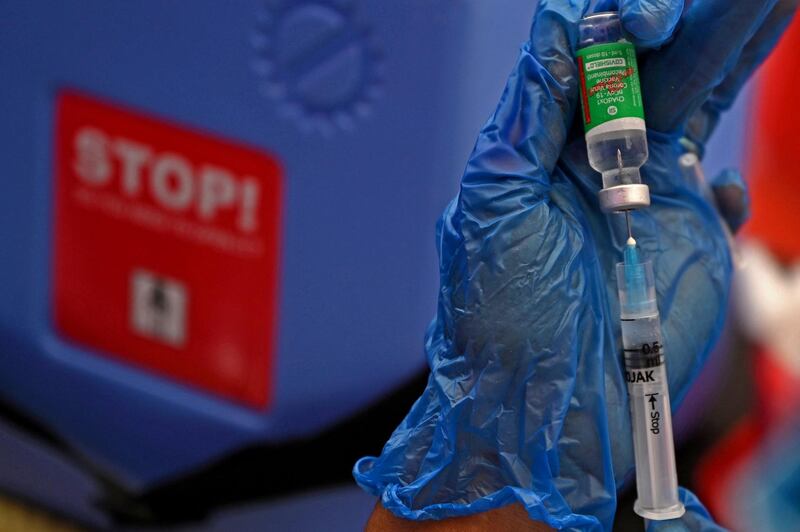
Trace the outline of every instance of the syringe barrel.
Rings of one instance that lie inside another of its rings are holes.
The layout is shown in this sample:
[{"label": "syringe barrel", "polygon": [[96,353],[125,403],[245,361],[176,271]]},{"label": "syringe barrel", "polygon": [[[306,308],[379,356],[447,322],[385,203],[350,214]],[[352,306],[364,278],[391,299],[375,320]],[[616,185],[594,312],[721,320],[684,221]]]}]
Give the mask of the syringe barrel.
[{"label": "syringe barrel", "polygon": [[[660,318],[657,310],[649,305],[630,306],[629,294],[624,294],[625,280],[625,265],[621,262],[617,267],[621,305],[630,312],[623,312],[621,324],[624,354],[625,374],[628,388],[636,468],[637,500],[634,506],[636,513],[648,519],[661,520],[680,517],[685,511],[679,497],[666,366],[666,354],[661,334]],[[645,293],[650,293],[653,281],[651,263],[646,262],[636,266],[645,268],[647,284]]]}]

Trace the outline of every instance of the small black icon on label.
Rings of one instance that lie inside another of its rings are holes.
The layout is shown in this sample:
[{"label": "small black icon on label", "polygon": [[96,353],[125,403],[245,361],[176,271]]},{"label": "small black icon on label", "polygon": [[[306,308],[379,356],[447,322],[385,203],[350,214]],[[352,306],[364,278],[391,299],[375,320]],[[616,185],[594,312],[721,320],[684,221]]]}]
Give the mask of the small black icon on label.
[{"label": "small black icon on label", "polygon": [[175,347],[181,347],[186,341],[187,309],[187,291],[184,285],[178,281],[170,279],[142,270],[137,270],[132,273],[130,284],[130,305],[131,327],[136,333]]}]

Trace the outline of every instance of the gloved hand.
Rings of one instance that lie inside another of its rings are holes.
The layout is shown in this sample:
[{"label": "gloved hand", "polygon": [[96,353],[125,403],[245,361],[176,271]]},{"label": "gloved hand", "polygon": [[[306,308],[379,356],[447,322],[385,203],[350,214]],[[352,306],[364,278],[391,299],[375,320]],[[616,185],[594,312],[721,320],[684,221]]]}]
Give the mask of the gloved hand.
[{"label": "gloved hand", "polygon": [[[574,54],[578,21],[587,9],[587,0],[541,0],[528,42],[523,48],[496,111],[481,132],[464,174],[459,194],[447,208],[437,227],[441,283],[437,315],[426,335],[426,350],[431,372],[427,388],[377,458],[365,457],[353,468],[356,480],[394,514],[408,519],[439,519],[481,512],[515,502],[522,503],[532,518],[556,528],[611,529],[616,503],[616,492],[634,468],[631,429],[620,351],[619,315],[614,270],[625,241],[624,218],[600,212],[597,199],[600,177],[588,164],[581,123],[575,117],[579,84]],[[731,260],[719,218],[694,184],[683,181],[677,163],[685,133],[699,149],[713,129],[715,118],[732,101],[745,79],[773,44],[790,16],[775,0],[695,0],[682,16],[682,4],[658,0],[624,0],[621,7],[623,24],[643,48],[640,63],[650,154],[641,174],[651,190],[652,206],[633,215],[635,234],[644,254],[654,262],[673,406],[680,402],[722,328],[731,274]],[[690,505],[689,516],[672,524],[694,530],[700,516]]]},{"label": "gloved hand", "polygon": [[647,520],[646,532],[713,532],[725,530],[715,524],[707,510],[699,501],[695,495],[683,488],[679,488],[681,502],[685,505],[686,512],[682,518],[678,519],[662,521],[653,521]]}]

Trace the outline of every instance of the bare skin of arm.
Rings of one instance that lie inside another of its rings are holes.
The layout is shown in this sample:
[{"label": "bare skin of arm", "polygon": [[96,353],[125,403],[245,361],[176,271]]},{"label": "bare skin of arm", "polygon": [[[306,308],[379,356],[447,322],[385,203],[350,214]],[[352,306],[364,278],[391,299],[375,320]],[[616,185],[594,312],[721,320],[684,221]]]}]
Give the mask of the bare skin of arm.
[{"label": "bare skin of arm", "polygon": [[522,506],[518,504],[511,505],[471,516],[454,518],[441,521],[412,521],[399,518],[384,508],[378,502],[366,526],[366,532],[483,532],[487,531],[532,532],[545,532],[553,530],[545,524],[532,521]]}]

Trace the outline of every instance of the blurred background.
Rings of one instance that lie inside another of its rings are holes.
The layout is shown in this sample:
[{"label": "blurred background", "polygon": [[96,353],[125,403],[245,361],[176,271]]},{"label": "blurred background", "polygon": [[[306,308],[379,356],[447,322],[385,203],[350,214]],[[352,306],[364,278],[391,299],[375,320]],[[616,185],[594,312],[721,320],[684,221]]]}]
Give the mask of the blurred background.
[{"label": "blurred background", "polygon": [[[345,531],[362,529],[375,501],[355,487],[350,472],[356,458],[377,452],[425,385],[423,333],[436,308],[437,266],[433,237],[435,221],[453,194],[478,129],[492,111],[528,28],[534,5],[528,0],[457,0],[443,7],[428,0],[377,2],[354,0],[252,0],[220,5],[209,0],[142,2],[88,0],[78,3],[0,1],[0,152],[3,192],[0,196],[0,275],[0,530]],[[738,240],[736,292],[725,336],[676,417],[680,482],[698,493],[720,522],[739,530],[800,529],[800,229],[795,212],[800,166],[793,88],[800,83],[800,67],[792,52],[800,45],[800,25],[795,24],[719,127],[703,162],[709,178],[728,167],[742,167],[751,186],[753,217]],[[633,494],[623,494],[616,529],[641,529],[641,521],[631,512]]]}]

